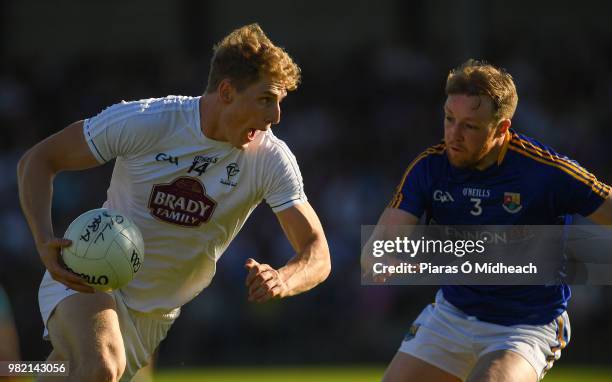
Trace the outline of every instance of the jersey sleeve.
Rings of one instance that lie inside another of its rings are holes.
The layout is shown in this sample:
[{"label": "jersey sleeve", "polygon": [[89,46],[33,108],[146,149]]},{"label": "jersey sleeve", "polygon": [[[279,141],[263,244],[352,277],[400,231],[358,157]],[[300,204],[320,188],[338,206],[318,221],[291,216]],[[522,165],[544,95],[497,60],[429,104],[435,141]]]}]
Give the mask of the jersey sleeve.
[{"label": "jersey sleeve", "polygon": [[284,142],[275,139],[264,163],[264,190],[263,195],[268,205],[272,208],[273,212],[277,213],[292,206],[306,202],[307,198],[304,191],[303,180],[296,159]]},{"label": "jersey sleeve", "polygon": [[564,160],[562,164],[558,169],[555,185],[555,190],[557,194],[557,205],[560,210],[558,214],[579,214],[583,216],[587,216],[593,213],[604,201],[608,196],[610,192],[610,186],[600,181],[592,174],[579,165],[576,161]]},{"label": "jersey sleeve", "polygon": [[105,163],[115,158],[143,153],[148,151],[166,132],[166,128],[169,124],[162,120],[162,114],[151,110],[149,100],[129,102],[123,102],[111,106],[105,109],[97,115],[84,121],[83,132],[92,153],[100,163]]},{"label": "jersey sleeve", "polygon": [[410,213],[419,218],[423,215],[428,205],[427,176],[427,154],[421,154],[407,167],[391,201],[388,206],[390,208],[398,208]]}]

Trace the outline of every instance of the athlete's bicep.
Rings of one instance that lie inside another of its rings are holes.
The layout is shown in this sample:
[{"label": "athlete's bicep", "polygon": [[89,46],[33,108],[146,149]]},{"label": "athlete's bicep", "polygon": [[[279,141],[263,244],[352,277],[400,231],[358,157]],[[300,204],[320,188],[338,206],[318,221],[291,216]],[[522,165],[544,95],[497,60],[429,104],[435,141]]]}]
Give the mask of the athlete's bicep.
[{"label": "athlete's bicep", "polygon": [[26,155],[36,158],[45,162],[54,173],[66,170],[81,170],[94,167],[99,166],[99,162],[92,153],[84,137],[83,130],[83,121],[79,121],[73,123],[62,130],[52,135],[40,142],[30,149]]},{"label": "athlete's bicep", "polygon": [[590,220],[598,224],[607,225],[612,225],[612,194],[608,194],[608,196],[606,199],[597,210],[588,216]]}]

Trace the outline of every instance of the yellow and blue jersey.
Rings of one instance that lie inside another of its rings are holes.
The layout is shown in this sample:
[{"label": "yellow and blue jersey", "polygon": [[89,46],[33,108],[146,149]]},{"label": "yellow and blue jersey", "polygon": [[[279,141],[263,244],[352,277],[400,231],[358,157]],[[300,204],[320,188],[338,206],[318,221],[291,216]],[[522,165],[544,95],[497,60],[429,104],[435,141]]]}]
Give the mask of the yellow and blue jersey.
[{"label": "yellow and blue jersey", "polygon": [[[509,130],[496,162],[485,170],[462,169],[451,166],[448,160],[444,143],[432,147],[423,152],[408,166],[389,206],[402,209],[418,217],[423,217],[427,223],[447,225],[545,225],[564,224],[572,214],[587,216],[594,212],[605,200],[611,188],[575,162],[533,139]],[[505,325],[526,324],[543,324],[551,322],[565,310],[571,294],[568,285],[540,286],[468,286],[450,285],[442,287],[444,297],[461,310],[484,321]]]}]

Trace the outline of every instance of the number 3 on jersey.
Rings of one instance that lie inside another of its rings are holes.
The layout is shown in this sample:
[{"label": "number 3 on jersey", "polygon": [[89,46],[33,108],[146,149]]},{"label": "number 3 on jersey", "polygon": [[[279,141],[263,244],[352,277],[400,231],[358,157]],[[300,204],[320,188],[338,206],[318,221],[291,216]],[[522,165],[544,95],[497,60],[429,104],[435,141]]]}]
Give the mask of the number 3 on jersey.
[{"label": "number 3 on jersey", "polygon": [[475,204],[473,204],[473,208],[470,210],[470,214],[471,214],[474,216],[478,216],[482,214],[482,208],[480,204],[481,204],[482,199],[480,198],[471,198],[470,201]]}]

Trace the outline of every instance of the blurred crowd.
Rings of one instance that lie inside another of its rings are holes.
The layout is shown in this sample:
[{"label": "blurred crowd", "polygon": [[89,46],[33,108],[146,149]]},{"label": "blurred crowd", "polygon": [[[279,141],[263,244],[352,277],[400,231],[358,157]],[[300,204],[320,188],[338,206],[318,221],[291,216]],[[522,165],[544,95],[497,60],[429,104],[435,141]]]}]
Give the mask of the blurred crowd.
[{"label": "blurred crowd", "polygon": [[[281,123],[272,130],[291,147],[300,164],[308,197],[321,219],[332,251],[332,275],[323,285],[304,295],[259,306],[246,301],[244,262],[249,256],[279,268],[293,253],[268,207],[259,207],[220,261],[213,284],[187,306],[159,350],[161,365],[249,364],[254,363],[383,363],[390,359],[412,321],[425,304],[433,300],[435,287],[362,287],[359,280],[360,225],[375,224],[408,163],[423,150],[441,140],[444,81],[449,70],[470,57],[483,58],[506,68],[515,78],[520,99],[513,127],[578,160],[605,182],[612,183],[612,164],[609,147],[612,94],[612,42],[610,31],[589,27],[587,20],[562,31],[546,19],[538,27],[515,24],[497,28],[491,17],[482,17],[473,44],[458,50],[454,44],[472,40],[474,33],[461,40],[447,32],[448,41],[425,35],[427,18],[412,17],[412,26],[399,28],[393,41],[354,43],[325,65],[326,56],[317,53],[317,43],[292,45],[288,38],[283,43],[303,69],[303,85],[283,102]],[[15,170],[18,159],[28,147],[72,122],[95,115],[105,107],[120,101],[164,96],[169,94],[200,95],[205,87],[210,55],[209,45],[199,51],[169,55],[149,49],[134,48],[114,55],[81,55],[62,60],[38,60],[27,57],[5,57],[0,62],[0,207],[0,281],[12,302],[24,359],[44,359],[50,346],[41,340],[42,328],[36,296],[43,270],[19,206]],[[577,362],[610,363],[608,344],[612,339],[612,287],[578,286],[569,307],[575,336],[563,358]],[[56,233],[60,235],[78,214],[103,204],[113,165],[89,171],[60,174],[55,182],[53,212]],[[223,36],[206,36],[211,42]],[[283,36],[269,34],[273,41]],[[377,28],[372,23],[360,28]]]}]

